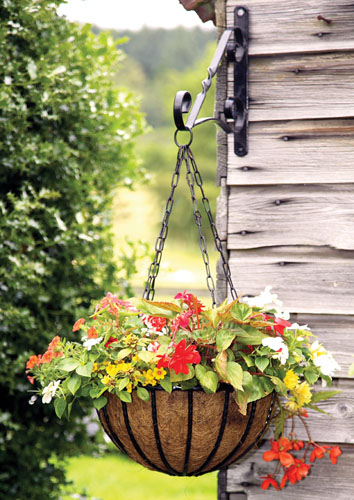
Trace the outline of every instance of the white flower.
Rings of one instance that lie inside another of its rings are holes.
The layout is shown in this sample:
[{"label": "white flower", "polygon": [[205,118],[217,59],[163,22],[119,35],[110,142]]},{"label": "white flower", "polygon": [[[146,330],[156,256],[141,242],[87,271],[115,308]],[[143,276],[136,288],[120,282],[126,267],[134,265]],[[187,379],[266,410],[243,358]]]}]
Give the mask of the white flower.
[{"label": "white flower", "polygon": [[291,326],[287,327],[288,329],[299,330],[306,330],[310,331],[310,329],[307,324],[305,325],[300,325],[297,323],[292,323]]},{"label": "white flower", "polygon": [[264,291],[261,292],[260,295],[253,297],[243,297],[241,301],[245,303],[252,307],[256,307],[267,310],[274,309],[276,310],[275,316],[286,320],[289,319],[290,315],[288,311],[282,311],[282,302],[278,298],[278,294],[272,294],[271,292],[272,286],[267,286]]},{"label": "white flower", "polygon": [[5,75],[4,80],[5,85],[11,85],[12,81],[12,78],[10,76],[6,76]]},{"label": "white flower", "polygon": [[48,384],[43,390],[42,395],[42,403],[46,404],[50,403],[56,392],[60,383],[60,380],[56,380],[58,381],[53,381]]},{"label": "white flower", "polygon": [[289,356],[288,346],[285,344],[284,340],[280,337],[269,337],[262,340],[262,345],[268,347],[276,352],[277,353],[272,356],[273,359],[279,359],[282,365],[283,364],[284,365]]},{"label": "white flower", "polygon": [[86,339],[83,343],[83,347],[87,347],[87,350],[91,350],[91,347],[96,344],[100,343],[103,339],[103,337],[100,337],[96,338]]},{"label": "white flower", "polygon": [[336,362],[331,353],[326,351],[324,347],[318,341],[314,341],[310,347],[310,351],[311,351],[314,364],[319,368],[322,374],[328,376],[333,377],[335,371],[340,369],[340,365]]}]

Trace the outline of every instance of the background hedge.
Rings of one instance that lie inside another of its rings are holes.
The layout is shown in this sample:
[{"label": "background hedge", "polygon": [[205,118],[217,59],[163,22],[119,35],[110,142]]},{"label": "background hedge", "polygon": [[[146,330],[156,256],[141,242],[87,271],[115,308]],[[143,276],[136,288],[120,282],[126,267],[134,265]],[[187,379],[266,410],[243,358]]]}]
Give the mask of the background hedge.
[{"label": "background hedge", "polygon": [[64,480],[62,460],[65,455],[90,446],[83,419],[90,411],[84,408],[72,415],[72,422],[58,421],[52,409],[32,399],[28,391],[31,387],[24,374],[25,364],[30,354],[43,352],[54,335],[67,335],[71,330],[74,320],[86,313],[91,301],[116,286],[116,269],[112,261],[112,246],[109,234],[109,210],[112,188],[119,185],[130,185],[140,174],[132,155],[133,138],[142,129],[142,121],[131,96],[113,87],[110,74],[121,54],[107,34],[93,35],[87,27],[80,27],[56,16],[59,0],[3,0],[0,9],[0,153],[2,165],[0,172],[0,357],[1,411],[0,424],[0,495],[1,499],[30,500],[57,499]]}]

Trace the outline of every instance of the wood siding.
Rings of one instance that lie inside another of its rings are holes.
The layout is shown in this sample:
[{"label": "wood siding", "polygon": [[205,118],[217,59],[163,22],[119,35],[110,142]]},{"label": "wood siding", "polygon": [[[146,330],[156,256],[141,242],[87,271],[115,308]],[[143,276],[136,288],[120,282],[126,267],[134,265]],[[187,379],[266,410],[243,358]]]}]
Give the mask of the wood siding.
[{"label": "wood siding", "polygon": [[[309,500],[314,498],[346,500],[354,497],[353,469],[354,461],[354,380],[348,377],[348,368],[353,361],[354,345],[354,2],[350,0],[289,0],[283,3],[276,0],[217,0],[217,19],[219,27],[234,25],[233,11],[236,5],[247,6],[250,12],[249,137],[249,153],[241,159],[233,154],[233,136],[218,133],[218,180],[221,187],[217,207],[217,224],[229,262],[235,287],[242,295],[255,295],[270,284],[292,314],[292,320],[301,324],[308,324],[335,357],[342,369],[335,374],[334,386],[343,392],[321,407],[332,416],[311,413],[310,426],[314,440],[342,445],[343,453],[336,467],[324,459],[315,464],[308,479],[295,486],[286,487],[282,492],[262,491],[260,477],[273,469],[262,461],[262,453],[270,446],[266,438],[260,448],[247,456],[238,464],[219,474],[218,500],[252,500],[256,499]],[[224,63],[218,76],[216,109],[221,109],[226,95],[232,95],[232,66]],[[218,299],[227,296],[226,283],[218,265]],[[306,438],[301,426],[295,429],[299,437]]]}]

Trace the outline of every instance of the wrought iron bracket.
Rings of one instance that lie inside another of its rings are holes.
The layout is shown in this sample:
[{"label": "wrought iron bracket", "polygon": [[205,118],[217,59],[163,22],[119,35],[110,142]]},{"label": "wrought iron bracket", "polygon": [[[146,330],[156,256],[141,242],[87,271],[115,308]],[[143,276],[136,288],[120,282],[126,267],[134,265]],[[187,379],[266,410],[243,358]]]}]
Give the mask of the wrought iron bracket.
[{"label": "wrought iron bracket", "polygon": [[[197,125],[211,120],[216,122],[225,132],[234,134],[234,151],[237,156],[245,156],[248,152],[248,142],[247,138],[248,132],[248,22],[249,16],[247,7],[236,6],[234,13],[234,26],[226,29],[220,39],[215,53],[208,69],[208,77],[202,81],[202,90],[197,96],[193,108],[191,94],[187,91],[178,91],[175,97],[173,108],[174,122],[178,130],[190,130]],[[216,116],[197,119],[208,90],[224,56],[226,56],[228,62],[233,63],[234,81],[234,87],[233,96],[226,99],[223,112],[219,112]],[[183,115],[189,112],[188,118],[185,123]]]}]

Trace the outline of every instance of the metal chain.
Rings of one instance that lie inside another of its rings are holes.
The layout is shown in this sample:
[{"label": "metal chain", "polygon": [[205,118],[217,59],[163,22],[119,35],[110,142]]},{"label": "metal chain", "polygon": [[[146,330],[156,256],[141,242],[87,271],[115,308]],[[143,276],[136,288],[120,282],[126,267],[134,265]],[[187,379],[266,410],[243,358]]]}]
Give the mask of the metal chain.
[{"label": "metal chain", "polygon": [[170,215],[171,214],[174,202],[174,193],[179,181],[181,165],[184,157],[184,146],[178,148],[177,159],[175,170],[172,177],[171,184],[171,192],[166,204],[161,230],[155,244],[155,254],[154,259],[149,268],[148,277],[143,294],[143,298],[150,300],[153,300],[155,293],[155,282],[159,271],[162,253],[168,232],[168,223]]},{"label": "metal chain", "polygon": [[187,145],[186,149],[189,160],[190,159],[192,166],[195,181],[199,188],[202,196],[202,201],[204,209],[208,217],[216,248],[219,253],[221,258],[223,271],[230,288],[231,295],[234,301],[238,298],[237,293],[232,281],[231,273],[230,268],[228,262],[225,258],[222,246],[222,244],[217,231],[216,225],[213,218],[209,201],[205,194],[203,187],[203,183],[202,178],[197,166],[191,149]]},{"label": "metal chain", "polygon": [[205,195],[203,187],[203,182],[192,153],[189,147],[190,143],[186,145],[179,145],[175,170],[172,177],[171,184],[171,192],[166,204],[161,230],[155,244],[155,254],[154,259],[149,268],[148,277],[142,298],[153,300],[155,293],[155,283],[159,270],[165,242],[168,232],[168,223],[172,210],[174,202],[174,193],[179,181],[181,166],[184,160],[186,165],[186,179],[190,190],[193,207],[194,218],[199,231],[199,237],[200,247],[207,276],[206,280],[208,288],[211,294],[213,307],[216,305],[216,293],[215,284],[211,273],[206,241],[202,231],[202,217],[199,210],[194,188],[195,184],[199,187],[202,197],[202,202],[209,221],[216,248],[221,257],[223,271],[230,288],[232,299],[237,299],[237,293],[233,285],[229,266],[223,252],[222,246],[211,211],[209,200]]},{"label": "metal chain", "polygon": [[206,240],[203,234],[202,229],[202,217],[198,207],[197,199],[195,195],[194,187],[195,183],[195,179],[191,169],[190,163],[191,157],[188,153],[190,147],[185,145],[183,154],[186,166],[186,179],[190,190],[193,208],[193,212],[196,224],[198,228],[199,232],[199,242],[203,260],[205,267],[207,276],[206,280],[208,289],[209,289],[212,298],[212,302],[213,308],[216,304],[216,298],[215,296],[216,292],[214,280],[211,274],[209,259],[207,248]]}]

